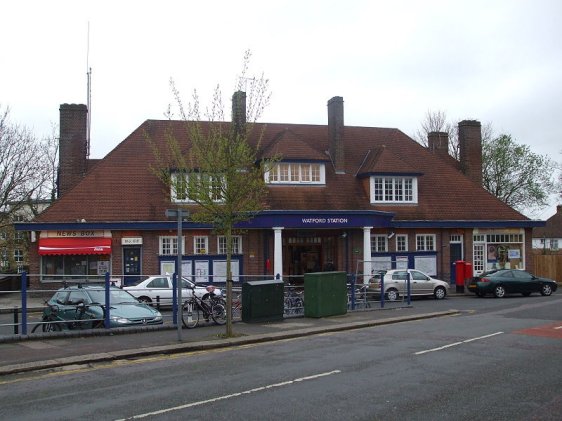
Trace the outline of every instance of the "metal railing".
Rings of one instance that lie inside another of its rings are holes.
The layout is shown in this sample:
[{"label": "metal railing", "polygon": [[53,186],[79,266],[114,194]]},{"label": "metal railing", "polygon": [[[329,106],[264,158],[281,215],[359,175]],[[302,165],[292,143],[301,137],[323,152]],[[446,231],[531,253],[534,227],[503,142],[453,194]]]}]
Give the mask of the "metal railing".
[{"label": "metal railing", "polygon": [[[107,330],[111,329],[110,286],[119,286],[118,276],[112,276],[108,273],[103,276],[66,275],[64,280],[42,282],[43,289],[29,288],[29,274],[23,273],[9,275],[19,277],[19,290],[0,291],[0,337],[4,335],[29,335],[33,329],[42,324],[46,324],[49,320],[42,320],[42,316],[48,307],[47,302],[59,288],[74,284],[97,284],[104,289],[105,297],[104,301],[103,328]],[[348,311],[363,311],[369,309],[383,308],[389,304],[384,295],[372,290],[371,285],[356,281],[357,275],[347,274],[347,307]],[[305,315],[305,303],[304,278],[300,276],[284,276],[284,317],[297,317]],[[149,304],[162,312],[163,322],[178,327],[178,322],[177,281],[174,273],[172,277],[172,295],[158,296]],[[239,275],[233,284],[232,295],[232,321],[242,320],[243,308],[242,280],[249,281],[272,280],[272,276]],[[223,277],[205,276],[208,281],[205,285],[213,285],[221,289],[224,297],[226,293],[226,284]],[[409,281],[406,294],[400,294],[400,300],[391,303],[394,306],[410,305]],[[76,329],[81,329],[85,323],[77,320]],[[8,305],[3,298],[7,293],[11,298]],[[69,322],[59,320],[60,326],[67,326]],[[194,281],[196,276],[184,276]],[[129,292],[133,292],[135,287],[128,287]],[[90,323],[102,319],[90,319]],[[385,285],[381,285],[383,292]]]}]

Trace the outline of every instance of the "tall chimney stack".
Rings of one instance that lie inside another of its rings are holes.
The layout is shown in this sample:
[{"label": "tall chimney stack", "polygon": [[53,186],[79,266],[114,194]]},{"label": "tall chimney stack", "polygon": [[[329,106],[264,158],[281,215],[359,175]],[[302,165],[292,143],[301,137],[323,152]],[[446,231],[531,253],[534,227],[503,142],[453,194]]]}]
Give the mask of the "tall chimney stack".
[{"label": "tall chimney stack", "polygon": [[482,185],[482,145],[481,124],[479,121],[471,120],[464,120],[458,123],[458,131],[460,155],[460,163],[462,172],[469,178],[479,185]]},{"label": "tall chimney stack", "polygon": [[428,135],[428,148],[431,153],[442,156],[449,156],[449,141],[447,132],[429,132]]},{"label": "tall chimney stack", "polygon": [[232,97],[232,122],[234,130],[234,134],[237,135],[244,136],[246,133],[246,93],[242,91],[236,91]]},{"label": "tall chimney stack", "polygon": [[80,104],[61,104],[59,109],[60,113],[60,122],[59,126],[60,130],[59,141],[59,163],[57,188],[57,197],[61,197],[83,178],[87,169],[87,126],[88,110],[86,105]]},{"label": "tall chimney stack", "polygon": [[332,98],[328,101],[328,126],[330,146],[329,147],[329,153],[337,175],[345,173],[344,135],[344,121],[343,98],[341,97],[337,96]]}]

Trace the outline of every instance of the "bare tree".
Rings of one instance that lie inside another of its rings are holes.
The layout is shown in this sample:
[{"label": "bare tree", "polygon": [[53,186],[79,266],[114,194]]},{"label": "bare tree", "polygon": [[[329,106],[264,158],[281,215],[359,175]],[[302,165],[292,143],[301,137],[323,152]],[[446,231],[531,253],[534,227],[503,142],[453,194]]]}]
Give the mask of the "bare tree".
[{"label": "bare tree", "polygon": [[[176,86],[171,82],[172,89],[180,117],[187,127],[187,139],[178,139],[171,133],[167,140],[167,151],[161,151],[152,143],[158,163],[155,173],[180,202],[191,203],[191,220],[211,224],[217,233],[224,235],[226,243],[227,314],[226,337],[233,337],[231,312],[232,302],[232,279],[231,260],[236,223],[250,219],[263,208],[264,198],[267,191],[263,173],[270,169],[271,160],[258,160],[257,154],[262,133],[257,130],[254,124],[261,116],[269,101],[268,80],[263,77],[246,77],[250,55],[248,50],[244,57],[244,65],[233,101],[232,123],[225,122],[225,114],[220,87],[216,88],[210,105],[202,116],[199,96],[195,90],[186,112]],[[172,158],[165,161],[164,156]],[[243,116],[236,114],[246,112]]]},{"label": "bare tree", "polygon": [[45,186],[46,176],[45,171],[46,167],[45,163],[46,159],[45,150],[42,145],[28,128],[9,122],[9,108],[0,109],[0,227],[11,224],[11,216],[19,211],[33,201]]},{"label": "bare tree", "polygon": [[[449,153],[455,160],[460,160],[460,154],[458,136],[458,122],[447,121],[447,116],[445,111],[438,110],[434,111],[428,110],[423,121],[421,123],[421,127],[415,133],[413,137],[417,142],[427,147],[428,145],[428,135],[432,132],[442,132],[447,133],[449,142]],[[491,123],[486,123],[482,125],[482,143],[489,141],[493,138],[493,129]]]}]

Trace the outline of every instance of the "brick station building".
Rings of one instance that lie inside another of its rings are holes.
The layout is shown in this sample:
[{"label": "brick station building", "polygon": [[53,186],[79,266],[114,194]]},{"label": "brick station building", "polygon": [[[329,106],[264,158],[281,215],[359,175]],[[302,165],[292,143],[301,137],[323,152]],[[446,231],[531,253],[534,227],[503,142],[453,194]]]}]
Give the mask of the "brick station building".
[{"label": "brick station building", "polygon": [[[508,267],[532,270],[531,247],[533,227],[541,226],[541,222],[530,220],[493,196],[482,187],[481,126],[477,120],[459,122],[460,163],[448,155],[447,133],[430,133],[426,148],[395,128],[345,126],[343,97],[334,97],[328,101],[328,125],[257,123],[252,133],[263,133],[257,157],[281,156],[273,170],[264,175],[268,185],[266,208],[253,219],[240,225],[234,246],[233,269],[235,282],[248,275],[270,278],[278,274],[285,280],[297,280],[306,272],[332,270],[369,274],[374,270],[394,268],[415,268],[445,280],[454,280],[453,262],[460,260],[470,261],[476,274],[494,267]],[[175,272],[177,245],[177,222],[166,218],[166,209],[193,206],[169,193],[149,168],[156,163],[146,135],[164,150],[168,131],[188,143],[184,121],[146,120],[101,160],[89,160],[87,153],[87,106],[63,103],[60,108],[60,157],[59,198],[32,222],[17,224],[16,229],[31,232],[30,275],[33,286],[68,276],[102,276],[106,271],[128,284],[150,275]],[[201,281],[225,281],[225,240],[209,227],[186,220],[183,224],[183,249],[182,272]],[[240,113],[233,112],[235,120],[245,115],[245,93],[237,92],[232,99],[242,105]],[[249,143],[255,146],[258,139],[250,134]]]}]

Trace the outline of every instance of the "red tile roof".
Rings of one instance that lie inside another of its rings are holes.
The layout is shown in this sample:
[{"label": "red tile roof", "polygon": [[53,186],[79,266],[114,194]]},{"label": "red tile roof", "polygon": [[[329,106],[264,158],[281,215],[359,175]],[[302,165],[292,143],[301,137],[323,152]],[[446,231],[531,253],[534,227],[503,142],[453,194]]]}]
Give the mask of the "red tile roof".
[{"label": "red tile roof", "polygon": [[[330,161],[326,161],[326,186],[301,186],[271,185],[266,199],[268,208],[275,210],[375,210],[395,212],[395,220],[528,220],[524,216],[503,203],[467,178],[455,168],[397,129],[346,126],[344,135],[345,151],[345,174],[336,174]],[[147,138],[161,149],[165,149],[167,133],[172,133],[179,139],[186,139],[185,122],[175,121],[147,120],[90,170],[83,180],[37,218],[36,222],[75,222],[78,218],[91,222],[132,221],[165,221],[165,210],[170,207],[169,192],[154,174],[152,168],[157,164]],[[321,125],[284,124],[256,124],[254,133],[263,133],[258,156],[266,156],[279,151],[288,159],[317,160],[328,158],[325,151],[329,150],[328,127]],[[381,204],[371,206],[365,183],[355,174],[370,172],[419,173],[418,190],[419,203],[415,205]],[[249,139],[255,146],[258,138],[257,134]],[[188,150],[188,142],[184,141],[183,146]]]}]

